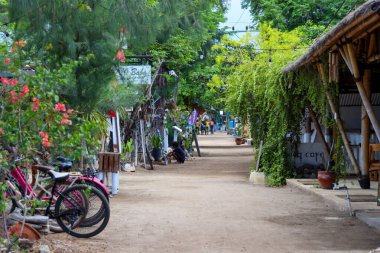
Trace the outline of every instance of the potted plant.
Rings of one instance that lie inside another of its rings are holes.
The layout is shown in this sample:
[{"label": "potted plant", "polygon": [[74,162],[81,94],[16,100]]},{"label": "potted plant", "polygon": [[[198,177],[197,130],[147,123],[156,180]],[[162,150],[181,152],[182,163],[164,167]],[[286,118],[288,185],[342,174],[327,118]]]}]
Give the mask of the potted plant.
[{"label": "potted plant", "polygon": [[327,170],[322,170],[318,171],[318,178],[317,176],[321,188],[326,189],[331,189],[333,188],[333,184],[340,179],[336,177],[336,171],[338,167],[335,165],[335,161],[334,160],[330,160],[328,163]]},{"label": "potted plant", "polygon": [[237,124],[237,126],[235,130],[235,141],[236,145],[240,145],[245,143],[246,141],[246,140],[243,136],[243,129],[242,124]]},{"label": "potted plant", "polygon": [[159,161],[161,157],[161,143],[160,136],[157,134],[155,134],[152,138],[152,148],[151,154],[155,160],[155,161]]},{"label": "potted plant", "polygon": [[122,167],[125,171],[135,171],[135,169],[132,163],[132,153],[134,149],[133,140],[131,137],[123,146],[123,151],[121,155]]}]

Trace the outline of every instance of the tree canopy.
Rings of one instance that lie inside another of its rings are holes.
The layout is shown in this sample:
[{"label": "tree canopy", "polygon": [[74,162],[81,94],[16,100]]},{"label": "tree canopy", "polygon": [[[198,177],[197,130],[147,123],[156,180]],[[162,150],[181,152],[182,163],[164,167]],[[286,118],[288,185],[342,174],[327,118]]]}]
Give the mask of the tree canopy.
[{"label": "tree canopy", "polygon": [[322,25],[326,27],[337,22],[355,8],[365,2],[365,0],[342,0],[338,1],[324,0],[316,0],[312,1],[308,0],[243,0],[242,3],[245,8],[249,7],[251,11],[253,20],[257,24],[261,22],[268,22],[272,23],[273,27],[283,30],[292,30],[310,20],[314,24]]},{"label": "tree canopy", "polygon": [[30,52],[36,54],[40,54],[42,48],[48,52],[45,56],[46,61],[41,63],[57,69],[62,63],[73,60],[80,62],[74,70],[74,81],[71,87],[67,87],[65,93],[69,102],[85,111],[93,110],[107,86],[114,77],[114,68],[117,62],[113,60],[118,49],[123,49],[136,54],[146,52],[153,43],[163,44],[176,35],[208,32],[207,17],[205,13],[222,4],[223,1],[212,1],[200,0],[196,1],[184,0],[168,0],[164,1],[154,0],[136,0],[132,1],[122,0],[112,0],[108,1],[96,0],[51,1],[47,0],[15,0],[9,2],[9,22],[15,23],[16,36],[23,37],[27,36],[29,45],[34,45]]}]

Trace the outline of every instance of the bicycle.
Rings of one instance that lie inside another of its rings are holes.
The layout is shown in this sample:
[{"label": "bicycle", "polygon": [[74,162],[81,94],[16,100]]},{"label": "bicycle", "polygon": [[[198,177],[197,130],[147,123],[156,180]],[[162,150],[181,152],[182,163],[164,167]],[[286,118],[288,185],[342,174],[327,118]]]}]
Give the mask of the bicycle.
[{"label": "bicycle", "polygon": [[[88,238],[99,234],[106,226],[109,220],[110,214],[109,204],[104,195],[97,189],[88,185],[75,185],[59,190],[59,184],[65,182],[69,177],[69,173],[64,173],[56,172],[50,167],[38,165],[34,167],[49,176],[53,182],[49,200],[46,197],[41,200],[48,204],[46,208],[40,208],[39,212],[44,210],[44,215],[51,219],[55,219],[62,230],[69,234],[79,238]],[[8,188],[12,189],[13,194],[12,199],[18,198],[18,201],[12,201],[16,206],[25,210],[27,209],[27,204],[28,200],[32,200],[37,197],[32,188],[27,182],[23,176],[21,169],[16,166],[9,177],[13,179],[7,181]],[[98,215],[93,215],[93,213],[99,214],[99,210],[101,210],[101,217]],[[27,200],[22,203],[20,196]],[[17,182],[16,186],[13,181]],[[54,211],[50,210],[54,207]]]}]

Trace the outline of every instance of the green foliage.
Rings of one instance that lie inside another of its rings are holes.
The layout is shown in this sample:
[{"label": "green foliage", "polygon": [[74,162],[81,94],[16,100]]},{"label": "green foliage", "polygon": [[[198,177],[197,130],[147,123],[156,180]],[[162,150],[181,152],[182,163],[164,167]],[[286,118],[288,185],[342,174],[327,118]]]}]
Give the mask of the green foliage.
[{"label": "green foliage", "polygon": [[[176,52],[172,59],[178,59],[181,64],[189,58],[193,49],[188,46],[197,39],[189,40],[188,33],[194,36],[199,32],[203,37],[208,31],[207,14],[219,4],[225,1],[212,1],[200,0],[196,1],[184,0],[167,0],[163,1],[155,0],[112,0],[108,1],[86,0],[75,0],[71,1],[61,0],[55,1],[45,0],[41,1],[19,0],[9,1],[10,21],[16,23],[16,33],[19,37],[28,34],[28,41],[32,42],[33,47],[29,47],[31,54],[41,56],[41,49],[47,50],[47,54],[43,55],[45,59],[44,64],[58,68],[64,63],[73,60],[79,62],[75,69],[73,82],[66,86],[63,92],[71,105],[87,113],[94,111],[103,95],[110,94],[106,91],[114,77],[114,66],[119,63],[114,59],[117,50],[128,48],[130,54],[144,53],[154,43],[164,44],[169,39],[168,46],[175,45],[173,41],[181,43],[182,50],[175,48],[169,52]],[[130,91],[124,91],[122,97],[130,96]]]},{"label": "green foliage", "polygon": [[159,149],[161,146],[161,140],[159,135],[158,134],[154,134],[152,138],[152,147],[155,149]]},{"label": "green foliage", "polygon": [[[170,70],[175,70],[179,78],[179,93],[177,103],[182,107],[202,106],[206,108],[223,108],[216,105],[215,97],[216,91],[210,91],[207,86],[207,82],[213,75],[216,70],[212,68],[213,56],[209,51],[214,42],[220,38],[218,31],[218,24],[225,19],[223,16],[225,9],[219,5],[221,1],[210,1],[208,4],[209,7],[202,10],[197,10],[199,17],[195,26],[191,27],[186,30],[182,29],[174,36],[169,37],[167,41],[163,43],[159,41],[149,50],[149,54],[154,55],[156,59],[161,59],[165,58],[165,67]],[[173,90],[175,81],[173,77],[169,84],[168,91]],[[165,94],[169,97],[174,93],[167,91]]]},{"label": "green foliage", "polygon": [[125,152],[130,153],[132,153],[134,149],[133,140],[131,137],[127,142],[127,143],[124,144],[124,148]]},{"label": "green foliage", "polygon": [[[283,69],[297,58],[303,54],[308,44],[302,39],[306,36],[299,29],[289,32],[281,32],[264,23],[260,28],[260,35],[254,38],[249,35],[238,42],[230,40],[227,36],[223,38],[220,44],[214,46],[213,50],[219,54],[216,58],[216,68],[220,70],[207,85],[212,88],[225,88],[225,96],[219,98],[225,101],[228,110],[241,118],[243,124],[248,123],[255,146],[258,150],[260,141],[263,140],[263,150],[260,162],[262,171],[266,173],[269,185],[283,185],[286,178],[293,176],[293,159],[292,148],[285,137],[288,132],[293,132],[297,137],[300,130],[300,124],[306,105],[311,103],[317,106],[316,111],[323,112],[325,107],[325,100],[321,95],[322,86],[316,74],[310,69],[291,75],[284,75]],[[255,47],[249,46],[253,43]]]},{"label": "green foliage", "polygon": [[310,20],[312,23],[326,27],[339,21],[356,7],[364,3],[366,0],[349,0],[343,1],[321,0],[309,1],[311,0],[243,0],[243,7],[250,7],[253,18],[256,24],[264,22],[268,22],[272,23],[273,27],[283,30],[292,30]]}]

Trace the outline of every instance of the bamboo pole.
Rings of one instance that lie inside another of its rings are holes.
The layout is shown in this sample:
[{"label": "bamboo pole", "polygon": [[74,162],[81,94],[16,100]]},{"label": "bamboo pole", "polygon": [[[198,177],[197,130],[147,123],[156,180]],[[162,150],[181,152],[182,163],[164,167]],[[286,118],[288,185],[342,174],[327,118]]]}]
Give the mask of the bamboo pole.
[{"label": "bamboo pole", "polygon": [[340,47],[339,46],[339,51],[342,57],[351,73],[352,73],[352,67],[347,55],[346,54],[345,49],[344,51],[344,46]]},{"label": "bamboo pole", "polygon": [[310,115],[311,118],[317,131],[317,133],[319,137],[321,140],[326,157],[329,161],[330,157],[330,152],[329,147],[325,139],[325,137],[323,133],[322,129],[315,112],[314,111],[310,105],[307,106],[307,107],[309,111]]},{"label": "bamboo pole", "polygon": [[375,33],[372,33],[370,34],[369,43],[367,56],[370,58],[373,56],[375,49]]},{"label": "bamboo pole", "polygon": [[353,47],[351,43],[347,43],[347,47],[349,54],[349,58],[351,62],[353,71],[352,73],[355,79],[355,82],[357,87],[364,106],[374,129],[378,140],[380,140],[380,128],[379,124],[375,115],[370,101],[363,86],[362,80],[360,76],[360,73],[357,61],[355,56],[354,53]]},{"label": "bamboo pole", "polygon": [[370,64],[380,59],[380,54],[375,54],[377,55],[372,55],[372,56],[368,58],[367,63],[368,64]]},{"label": "bamboo pole", "polygon": [[366,22],[361,22],[363,23],[362,25],[359,21],[356,25],[357,26],[351,26],[354,27],[353,29],[345,34],[345,37],[349,38],[354,37],[359,33],[364,33],[369,29],[367,28],[371,28],[375,26],[377,27],[379,25],[378,20],[379,22],[379,16],[376,14],[375,13],[372,17],[368,17],[365,21]]},{"label": "bamboo pole", "polygon": [[[362,104],[361,109],[361,144],[362,162],[361,166],[363,175],[368,175],[369,165],[369,151],[370,129],[370,121],[368,115],[364,106]],[[369,69],[365,69],[363,79],[363,85],[367,96],[370,97],[371,95],[371,70]]]},{"label": "bamboo pole", "polygon": [[[357,175],[360,176],[361,174],[360,167],[359,169],[358,163],[353,153],[351,148],[341,119],[340,118],[339,113],[336,108],[333,102],[333,100],[331,94],[327,91],[326,90],[326,94],[330,108],[334,116],[334,118],[337,124],[339,132],[342,138],[344,146],[346,150],[350,160],[354,167],[354,169]],[[317,65],[319,73],[320,73],[322,81],[325,86],[327,86],[327,79],[323,64],[322,63],[318,63]]]}]

